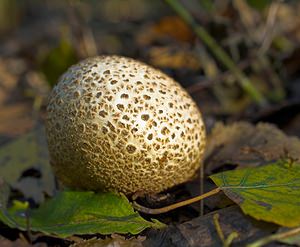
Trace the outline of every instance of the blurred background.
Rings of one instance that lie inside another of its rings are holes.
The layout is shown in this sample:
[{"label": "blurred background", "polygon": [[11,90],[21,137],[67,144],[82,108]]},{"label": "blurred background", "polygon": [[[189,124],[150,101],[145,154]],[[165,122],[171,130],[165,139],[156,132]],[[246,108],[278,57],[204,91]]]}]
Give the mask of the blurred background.
[{"label": "blurred background", "polygon": [[300,10],[300,1],[266,0],[184,0],[180,1],[138,0],[99,0],[75,1],[47,0],[43,1],[33,0],[0,0],[0,144],[4,144],[11,139],[28,131],[43,119],[47,96],[61,74],[71,65],[84,58],[101,54],[116,54],[136,58],[164,71],[181,83],[197,102],[205,117],[208,129],[218,120],[229,122],[243,119],[251,122],[264,121],[275,123],[289,134],[300,135]]}]

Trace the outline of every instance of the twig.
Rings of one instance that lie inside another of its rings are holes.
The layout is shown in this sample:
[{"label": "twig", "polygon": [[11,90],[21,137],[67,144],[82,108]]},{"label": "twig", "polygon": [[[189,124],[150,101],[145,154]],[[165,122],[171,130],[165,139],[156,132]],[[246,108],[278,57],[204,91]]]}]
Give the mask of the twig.
[{"label": "twig", "polygon": [[165,0],[168,5],[188,24],[191,26],[197,36],[209,47],[211,51],[221,63],[229,69],[236,78],[240,85],[247,94],[258,104],[262,106],[267,103],[265,99],[261,93],[253,86],[248,78],[235,64],[227,53],[219,46],[215,40],[201,25],[197,24],[192,16],[181,4],[178,0]]},{"label": "twig", "polygon": [[[202,164],[200,168],[200,195],[203,195],[204,193],[204,165]],[[200,200],[200,216],[203,216],[204,214],[204,199],[202,200]]]},{"label": "twig", "polygon": [[218,187],[218,188],[212,190],[202,195],[173,204],[162,208],[158,208],[154,209],[148,208],[141,205],[134,201],[133,203],[133,207],[137,210],[143,213],[150,214],[158,214],[165,213],[178,208],[181,207],[188,205],[201,200],[208,197],[218,193],[222,190]]},{"label": "twig", "polygon": [[285,232],[274,234],[264,238],[258,240],[252,243],[247,245],[247,247],[260,247],[265,245],[271,242],[280,240],[295,236],[300,234],[300,227],[299,227],[292,229]]}]

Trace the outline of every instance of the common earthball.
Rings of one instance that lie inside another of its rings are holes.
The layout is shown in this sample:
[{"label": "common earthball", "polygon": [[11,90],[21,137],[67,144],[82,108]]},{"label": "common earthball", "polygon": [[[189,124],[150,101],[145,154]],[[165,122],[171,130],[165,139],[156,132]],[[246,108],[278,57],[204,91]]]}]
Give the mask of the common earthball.
[{"label": "common earthball", "polygon": [[205,145],[205,128],[200,112],[195,103],[185,90],[174,80],[162,72],[134,59],[118,56],[99,56],[84,60],[71,67],[63,74],[50,94],[47,110],[46,130],[50,155],[50,161],[59,180],[65,185],[72,188],[97,191],[116,191],[129,195],[137,192],[142,193],[158,193],[173,186],[183,183],[192,178],[201,164]]}]

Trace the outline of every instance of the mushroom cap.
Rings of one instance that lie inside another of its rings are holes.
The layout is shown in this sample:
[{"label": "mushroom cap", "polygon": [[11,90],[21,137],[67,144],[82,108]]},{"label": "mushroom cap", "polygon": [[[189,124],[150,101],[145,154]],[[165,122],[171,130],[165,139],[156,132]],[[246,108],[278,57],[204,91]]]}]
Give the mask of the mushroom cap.
[{"label": "mushroom cap", "polygon": [[50,155],[50,161],[59,180],[66,186],[80,189],[122,192],[126,194],[138,193],[157,193],[178,184],[185,182],[193,177],[201,162],[205,145],[205,127],[200,113],[195,103],[185,90],[174,80],[162,72],[134,59],[117,56],[99,56],[84,60],[69,68],[61,77],[58,83],[51,92],[47,109],[46,130]]}]

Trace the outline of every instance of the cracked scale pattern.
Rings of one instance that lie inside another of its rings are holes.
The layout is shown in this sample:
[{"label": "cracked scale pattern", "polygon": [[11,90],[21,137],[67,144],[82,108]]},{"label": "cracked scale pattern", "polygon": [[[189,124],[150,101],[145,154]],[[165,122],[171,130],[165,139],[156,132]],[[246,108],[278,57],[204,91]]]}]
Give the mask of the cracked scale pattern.
[{"label": "cracked scale pattern", "polygon": [[165,74],[141,62],[129,58],[117,56],[99,56],[93,58],[89,58],[69,68],[67,72],[62,75],[58,83],[51,92],[47,109],[46,127],[51,163],[58,178],[62,183],[70,187],[91,190],[118,191],[128,195],[136,192],[145,193],[157,193],[173,186],[184,182],[192,178],[201,163],[205,145],[205,127],[200,113],[195,103],[185,90],[176,82]]}]

